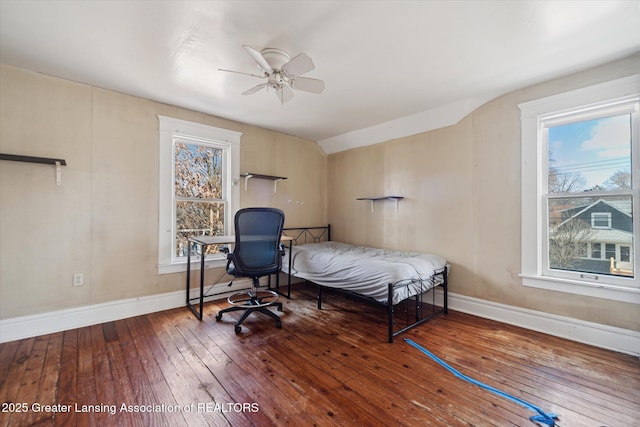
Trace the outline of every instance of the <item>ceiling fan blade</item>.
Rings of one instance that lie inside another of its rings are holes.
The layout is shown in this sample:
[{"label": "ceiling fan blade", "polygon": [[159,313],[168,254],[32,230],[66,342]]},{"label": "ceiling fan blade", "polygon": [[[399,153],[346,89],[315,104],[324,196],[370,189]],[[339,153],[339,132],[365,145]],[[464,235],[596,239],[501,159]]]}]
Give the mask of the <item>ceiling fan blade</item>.
[{"label": "ceiling fan blade", "polygon": [[315,65],[310,57],[304,53],[301,53],[283,65],[282,69],[287,75],[292,77],[304,74],[315,69]]},{"label": "ceiling fan blade", "polygon": [[264,83],[253,87],[250,89],[242,93],[242,95],[250,95],[255,93],[261,90],[266,87],[267,87],[268,83]]},{"label": "ceiling fan blade", "polygon": [[268,73],[274,72],[269,64],[259,51],[247,45],[242,45],[245,49],[262,70]]},{"label": "ceiling fan blade", "polygon": [[325,87],[324,81],[316,79],[311,78],[299,77],[295,77],[290,80],[291,87],[294,89],[318,94],[322,93]]},{"label": "ceiling fan blade", "polygon": [[222,69],[217,69],[220,71],[234,73],[239,74],[246,75],[259,78],[265,78],[268,76],[264,75],[260,75],[242,72],[230,70]]},{"label": "ceiling fan blade", "polygon": [[282,105],[290,100],[294,97],[294,94],[292,90],[285,84],[279,86],[279,87],[275,89],[276,94]]}]

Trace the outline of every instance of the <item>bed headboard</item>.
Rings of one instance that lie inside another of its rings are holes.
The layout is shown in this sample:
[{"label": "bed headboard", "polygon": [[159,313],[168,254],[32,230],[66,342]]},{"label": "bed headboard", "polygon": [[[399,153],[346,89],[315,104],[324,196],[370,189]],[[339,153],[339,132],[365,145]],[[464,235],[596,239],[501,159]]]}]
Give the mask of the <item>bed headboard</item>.
[{"label": "bed headboard", "polygon": [[330,224],[325,226],[307,227],[299,227],[283,228],[283,235],[293,238],[293,244],[296,245],[308,243],[317,243],[331,240],[330,235]]}]

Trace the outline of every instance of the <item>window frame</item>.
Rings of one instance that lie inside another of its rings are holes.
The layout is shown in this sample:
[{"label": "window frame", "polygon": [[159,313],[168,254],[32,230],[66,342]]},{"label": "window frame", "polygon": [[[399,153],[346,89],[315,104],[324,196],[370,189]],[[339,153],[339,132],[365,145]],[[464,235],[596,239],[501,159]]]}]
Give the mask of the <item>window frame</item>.
[{"label": "window frame", "polygon": [[[640,239],[634,239],[632,251],[636,273],[634,278],[616,278],[610,280],[612,276],[587,274],[560,274],[550,273],[548,269],[547,232],[547,200],[548,154],[541,118],[546,118],[548,127],[550,118],[562,119],[563,115],[569,114],[576,118],[579,110],[583,112],[586,118],[593,114],[594,109],[601,109],[605,103],[615,108],[615,101],[622,104],[640,102],[640,74],[627,77],[527,102],[518,105],[521,112],[521,232],[521,271],[522,285],[550,290],[640,304],[640,282],[638,248]],[[640,229],[640,196],[640,178],[637,173],[632,173],[633,185],[629,193],[634,201],[632,206],[636,229]],[[632,144],[632,166],[640,165],[640,151],[638,147],[637,134],[640,127],[636,103],[632,121],[632,134],[636,139]],[[596,192],[588,195],[596,198]]]},{"label": "window frame", "polygon": [[[176,141],[191,141],[195,143],[223,150],[224,194],[228,195],[225,210],[225,234],[229,235],[233,234],[233,218],[240,205],[239,178],[240,172],[240,146],[242,133],[234,131],[158,115],[159,123],[159,210],[158,247],[158,274],[166,274],[186,271],[186,257],[178,257],[175,252],[176,216],[175,181],[175,147]],[[205,263],[206,267],[222,267],[227,263],[222,255],[208,255]],[[199,263],[192,263],[192,269],[200,269]]]}]

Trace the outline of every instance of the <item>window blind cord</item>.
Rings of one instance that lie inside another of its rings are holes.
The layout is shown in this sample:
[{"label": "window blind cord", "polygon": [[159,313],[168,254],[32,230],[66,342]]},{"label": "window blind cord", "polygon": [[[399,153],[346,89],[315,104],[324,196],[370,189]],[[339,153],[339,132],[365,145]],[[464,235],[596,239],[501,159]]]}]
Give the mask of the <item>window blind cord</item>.
[{"label": "window blind cord", "polygon": [[532,404],[486,384],[465,375],[449,365],[432,353],[418,344],[407,338],[403,340],[425,354],[459,378],[483,388],[524,407],[538,413],[538,415],[531,416],[529,420],[552,427],[556,426],[555,421],[559,419],[554,413],[546,413],[540,408]]}]

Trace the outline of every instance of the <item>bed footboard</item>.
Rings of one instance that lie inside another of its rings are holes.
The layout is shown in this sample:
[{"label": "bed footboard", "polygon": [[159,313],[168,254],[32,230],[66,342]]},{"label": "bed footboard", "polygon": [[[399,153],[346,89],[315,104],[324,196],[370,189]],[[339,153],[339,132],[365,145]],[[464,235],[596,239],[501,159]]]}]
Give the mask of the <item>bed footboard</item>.
[{"label": "bed footboard", "polygon": [[[392,303],[394,295],[395,288],[393,284],[388,284],[388,302],[387,306],[388,326],[388,342],[392,343],[394,337],[431,319],[441,313],[448,314],[448,268],[445,266],[443,270],[435,274],[433,278],[436,284],[429,289],[419,293],[412,297],[406,299],[395,305]],[[394,327],[397,320],[396,309],[399,305],[403,305],[405,317],[403,325],[397,329]],[[443,291],[443,304],[441,308],[436,305],[435,291],[437,287],[441,287]],[[425,295],[431,295],[430,301],[425,300]]]}]

